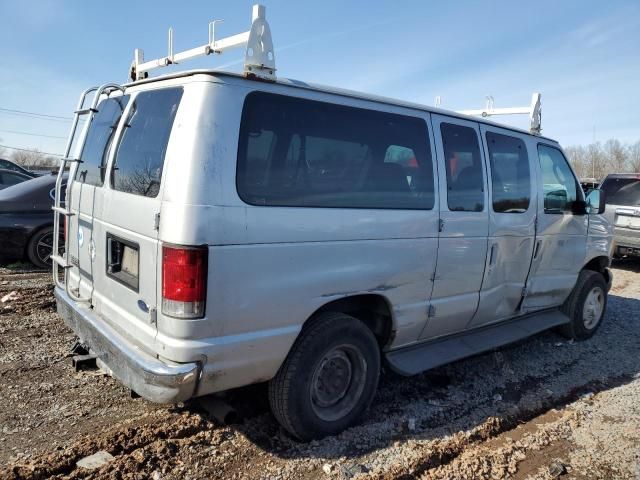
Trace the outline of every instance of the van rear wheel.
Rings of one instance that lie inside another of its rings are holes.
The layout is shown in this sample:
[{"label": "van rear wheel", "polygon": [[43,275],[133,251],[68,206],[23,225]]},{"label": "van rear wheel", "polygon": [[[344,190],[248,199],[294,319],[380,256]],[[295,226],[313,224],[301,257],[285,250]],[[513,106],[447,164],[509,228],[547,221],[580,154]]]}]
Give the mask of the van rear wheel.
[{"label": "van rear wheel", "polygon": [[583,340],[591,337],[596,331],[602,322],[607,304],[607,286],[603,275],[598,272],[587,270],[582,270],[579,275],[574,289],[563,305],[562,310],[570,319],[569,323],[560,327],[559,332],[568,338],[576,340]]},{"label": "van rear wheel", "polygon": [[375,336],[362,322],[351,316],[341,313],[327,312],[314,319],[311,324],[304,328],[282,366],[269,385],[269,398],[272,411],[281,425],[298,439],[305,441],[335,434],[354,424],[369,406],[377,389],[380,367],[380,351]]}]

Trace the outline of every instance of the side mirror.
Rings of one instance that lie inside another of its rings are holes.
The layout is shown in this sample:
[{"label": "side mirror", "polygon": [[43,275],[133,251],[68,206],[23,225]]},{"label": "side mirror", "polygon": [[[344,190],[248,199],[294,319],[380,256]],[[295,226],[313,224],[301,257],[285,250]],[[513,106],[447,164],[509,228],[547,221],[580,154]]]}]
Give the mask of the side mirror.
[{"label": "side mirror", "polygon": [[593,189],[588,195],[586,199],[587,207],[587,212],[590,214],[600,214],[604,213],[606,206],[606,196],[605,192],[599,189]]}]

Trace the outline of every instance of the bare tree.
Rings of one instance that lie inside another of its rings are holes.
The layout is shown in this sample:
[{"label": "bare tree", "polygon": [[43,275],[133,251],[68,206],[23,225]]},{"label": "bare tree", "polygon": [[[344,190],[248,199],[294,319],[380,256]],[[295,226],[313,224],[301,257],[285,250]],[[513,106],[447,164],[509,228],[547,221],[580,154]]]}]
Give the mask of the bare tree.
[{"label": "bare tree", "polygon": [[602,179],[608,173],[607,162],[602,147],[600,143],[594,143],[586,146],[585,158],[590,174],[589,176],[596,179]]},{"label": "bare tree", "polygon": [[628,154],[629,160],[628,158],[629,171],[636,173],[640,173],[640,140],[639,140],[628,147]]},{"label": "bare tree", "polygon": [[604,150],[606,157],[608,170],[616,172],[627,172],[627,150],[618,139],[609,139],[604,146]]},{"label": "bare tree", "polygon": [[586,155],[584,146],[568,146],[565,150],[569,161],[577,175],[581,178],[591,177],[591,173],[589,167],[586,162]]},{"label": "bare tree", "polygon": [[10,158],[16,163],[28,169],[35,169],[54,168],[58,165],[58,161],[53,157],[42,153],[37,150],[15,150]]},{"label": "bare tree", "polygon": [[28,169],[39,166],[43,161],[45,157],[42,153],[36,150],[31,151],[23,150],[16,150],[12,155],[12,160],[16,163]]}]

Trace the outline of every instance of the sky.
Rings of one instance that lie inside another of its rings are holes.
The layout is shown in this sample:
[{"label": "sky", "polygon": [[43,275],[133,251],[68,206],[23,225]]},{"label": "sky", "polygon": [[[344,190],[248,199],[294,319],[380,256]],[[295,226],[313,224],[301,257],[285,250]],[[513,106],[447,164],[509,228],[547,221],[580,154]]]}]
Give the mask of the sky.
[{"label": "sky", "polygon": [[[278,76],[355,90],[434,106],[435,96],[441,96],[443,108],[454,110],[484,107],[486,95],[493,95],[496,107],[527,106],[534,91],[542,93],[543,133],[566,146],[617,138],[624,142],[640,141],[640,0],[575,1],[383,1],[355,2],[328,0],[322,2],[263,0],[273,37]],[[146,60],[166,55],[168,26],[174,28],[174,52],[206,44],[209,20],[224,19],[216,28],[216,36],[226,36],[249,30],[252,1],[210,0],[157,1],[0,0],[0,145],[39,150],[51,153],[63,153],[71,115],[80,92],[86,87],[107,82],[126,82],[134,48],[144,49]],[[241,71],[243,52],[239,49],[150,73],[154,76],[178,69],[213,68]],[[501,122],[527,129],[527,117],[494,117]],[[32,112],[57,118],[22,115],[6,110]]]}]

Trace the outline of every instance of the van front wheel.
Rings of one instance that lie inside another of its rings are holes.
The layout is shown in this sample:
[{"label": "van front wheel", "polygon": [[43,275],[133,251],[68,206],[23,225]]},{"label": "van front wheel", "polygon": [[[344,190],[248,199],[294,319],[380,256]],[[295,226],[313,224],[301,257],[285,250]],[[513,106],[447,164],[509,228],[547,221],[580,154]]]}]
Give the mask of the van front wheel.
[{"label": "van front wheel", "polygon": [[380,367],[380,351],[375,336],[362,322],[351,316],[341,313],[327,312],[312,320],[310,325],[305,326],[280,369],[269,385],[269,398],[272,411],[281,425],[298,439],[305,441],[335,434],[354,424],[369,406],[377,389]]},{"label": "van front wheel", "polygon": [[571,339],[582,340],[589,338],[594,334],[602,322],[607,304],[607,285],[603,275],[598,272],[587,270],[582,270],[579,275],[574,289],[563,305],[562,310],[570,319],[569,323],[560,327],[560,333]]}]

